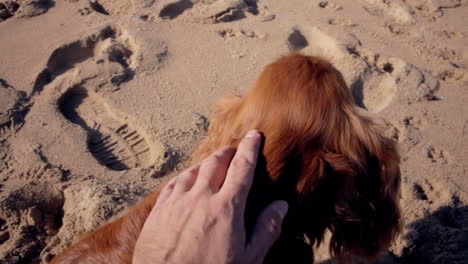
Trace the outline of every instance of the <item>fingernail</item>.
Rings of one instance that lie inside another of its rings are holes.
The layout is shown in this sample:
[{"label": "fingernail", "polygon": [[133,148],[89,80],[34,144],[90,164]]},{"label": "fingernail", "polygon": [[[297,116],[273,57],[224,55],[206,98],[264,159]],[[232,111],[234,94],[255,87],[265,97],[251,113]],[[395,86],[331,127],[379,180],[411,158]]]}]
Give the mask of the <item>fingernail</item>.
[{"label": "fingernail", "polygon": [[276,207],[276,209],[279,215],[283,218],[285,217],[288,211],[288,203],[285,201],[278,201]]},{"label": "fingernail", "polygon": [[246,135],[245,137],[248,138],[257,137],[259,134],[260,133],[256,130],[250,130]]}]

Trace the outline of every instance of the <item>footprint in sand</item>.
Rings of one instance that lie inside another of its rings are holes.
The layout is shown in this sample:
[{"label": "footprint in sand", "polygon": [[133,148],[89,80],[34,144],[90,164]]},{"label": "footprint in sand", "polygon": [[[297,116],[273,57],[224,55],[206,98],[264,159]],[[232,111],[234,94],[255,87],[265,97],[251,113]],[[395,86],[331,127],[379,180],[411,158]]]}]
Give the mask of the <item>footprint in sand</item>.
[{"label": "footprint in sand", "polygon": [[188,0],[180,0],[176,1],[171,1],[166,3],[160,11],[158,16],[164,19],[173,19],[177,17],[183,13],[187,10],[192,8],[194,6],[193,5],[192,1]]},{"label": "footprint in sand", "polygon": [[[124,31],[116,27],[106,26],[100,30],[97,34],[92,34],[81,40],[64,45],[54,50],[50,56],[42,71],[39,72],[34,83],[32,92],[30,96],[22,98],[19,102],[21,107],[16,107],[14,111],[9,111],[7,117],[2,110],[0,129],[5,128],[5,124],[10,125],[14,117],[18,120],[24,120],[29,113],[34,102],[37,96],[41,94],[46,86],[59,79],[67,75],[77,83],[84,82],[87,80],[94,79],[99,75],[100,81],[95,85],[100,89],[105,86],[110,86],[113,91],[119,89],[119,85],[132,79],[140,57],[137,45],[131,36]],[[4,94],[6,90],[11,92],[12,88],[5,80],[0,79],[1,88],[0,93]]]},{"label": "footprint in sand", "polygon": [[48,238],[57,234],[62,225],[64,200],[63,193],[53,188],[49,184],[43,183],[36,185],[26,185],[9,193],[0,203],[0,230],[0,244],[2,248],[0,252],[0,259],[2,259],[2,263],[36,263],[36,259],[46,244]]},{"label": "footprint in sand", "polygon": [[158,16],[164,20],[169,20],[181,18],[185,21],[190,22],[213,24],[213,23],[228,22],[239,20],[248,17],[255,17],[262,21],[268,21],[274,19],[275,17],[268,9],[265,5],[258,4],[258,0],[228,0],[206,1],[180,0],[168,0],[158,3],[158,7],[159,11]]},{"label": "footprint in sand", "polygon": [[1,218],[0,219],[0,245],[1,245],[7,241],[10,237],[10,234],[8,230],[8,225],[5,219]]},{"label": "footprint in sand", "polygon": [[342,6],[338,4],[331,1],[320,1],[318,5],[321,8],[333,10],[341,10],[342,8]]},{"label": "footprint in sand", "polygon": [[125,15],[133,11],[133,0],[89,0],[89,6],[92,10],[101,14],[106,15],[118,16]]},{"label": "footprint in sand", "polygon": [[401,97],[403,101],[410,103],[425,99],[430,95],[435,93],[439,87],[439,83],[432,77],[428,74],[409,64],[398,58],[387,58],[363,47],[358,39],[352,35],[347,35],[336,37],[332,37],[316,27],[297,27],[291,29],[286,38],[286,44],[291,51],[300,51],[308,55],[320,56],[328,59],[342,72],[345,79],[352,91],[356,101],[360,106],[372,112],[380,112],[389,106],[397,97]]},{"label": "footprint in sand", "polygon": [[112,170],[121,171],[136,168],[144,169],[154,165],[153,152],[154,142],[150,142],[136,126],[128,121],[118,109],[113,109],[106,102],[103,96],[106,92],[115,92],[121,83],[131,80],[138,63],[139,56],[137,44],[125,31],[107,26],[98,33],[63,46],[55,50],[50,57],[45,67],[36,78],[32,98],[41,95],[44,89],[55,85],[60,90],[59,95],[55,95],[58,101],[58,107],[63,116],[71,122],[77,124],[87,132],[87,146],[89,151],[98,162]]},{"label": "footprint in sand", "polygon": [[375,16],[378,16],[386,19],[387,17],[396,22],[402,24],[409,23],[414,21],[413,13],[408,5],[404,1],[400,0],[389,1],[385,0],[360,0],[364,9],[369,13]]},{"label": "footprint in sand", "polygon": [[418,200],[427,201],[428,199],[428,198],[424,189],[420,184],[414,183],[412,189],[413,193],[413,197]]},{"label": "footprint in sand", "polygon": [[290,50],[295,51],[300,51],[306,54],[325,57],[331,61],[343,74],[345,79],[349,85],[358,104],[362,107],[374,112],[379,112],[388,106],[392,101],[396,93],[396,78],[392,76],[394,73],[394,64],[388,63],[381,65],[379,69],[376,65],[375,54],[371,53],[364,55],[358,54],[357,49],[360,45],[359,41],[355,38],[351,38],[341,43],[336,39],[326,34],[317,28],[301,28],[295,27],[289,34],[286,43]]},{"label": "footprint in sand", "polygon": [[244,30],[226,29],[224,30],[220,30],[216,31],[223,39],[227,39],[234,38],[243,37],[255,39],[262,39],[266,38],[267,35],[264,33],[259,33],[254,31]]},{"label": "footprint in sand", "polygon": [[438,18],[444,16],[444,9],[457,8],[467,4],[467,2],[463,0],[442,0],[444,1],[436,0],[406,0],[405,2],[408,6],[412,7],[414,12],[419,16],[424,17],[429,17],[430,21],[434,21]]},{"label": "footprint in sand", "polygon": [[0,78],[0,140],[7,136],[13,131],[17,128],[22,125],[23,121],[23,113],[27,106],[26,97],[25,93],[17,90],[12,86],[4,79]]},{"label": "footprint in sand", "polygon": [[445,39],[460,39],[464,38],[464,34],[462,32],[447,30],[439,30],[441,31],[436,31],[434,32],[435,36]]},{"label": "footprint in sand", "polygon": [[450,163],[451,162],[450,155],[448,152],[440,148],[431,145],[427,147],[426,155],[429,160],[433,163],[439,163],[443,165],[446,165]]},{"label": "footprint in sand", "polygon": [[13,1],[4,1],[0,2],[0,22],[1,22],[10,18],[13,17],[19,8],[20,6],[17,2]]},{"label": "footprint in sand", "polygon": [[391,23],[386,22],[388,23],[384,23],[384,27],[391,33],[397,35],[406,35],[410,34],[410,32],[406,26],[397,24],[398,23]]},{"label": "footprint in sand", "polygon": [[394,0],[390,1],[386,0],[360,0],[364,9],[372,15],[383,17],[384,19],[388,18],[393,21],[402,24],[414,22],[417,19],[422,18],[432,22],[443,16],[445,9],[457,8],[467,4],[465,0],[445,0],[441,1],[435,0]]},{"label": "footprint in sand", "polygon": [[99,95],[90,92],[82,87],[78,86],[72,88],[63,95],[59,103],[60,110],[65,117],[70,121],[79,125],[88,132],[88,146],[89,150],[99,163],[113,170],[121,171],[136,168],[143,168],[149,165],[151,160],[151,151],[148,142],[140,132],[127,122],[121,120],[116,116],[105,102]]},{"label": "footprint in sand", "polygon": [[332,18],[328,20],[328,24],[331,25],[338,25],[346,27],[354,27],[358,25],[354,23],[349,19],[343,18]]},{"label": "footprint in sand", "polygon": [[427,179],[425,179],[422,181],[413,183],[412,188],[412,195],[414,199],[425,202],[432,205],[439,206],[445,204],[449,204],[453,199],[453,192],[449,189],[447,189],[447,185],[441,182]]},{"label": "footprint in sand", "polygon": [[[45,67],[38,75],[35,81],[33,91],[33,96],[41,93],[44,87],[59,76],[67,72],[80,64],[94,62],[94,65],[89,65],[89,68],[99,71],[105,70],[112,84],[117,85],[132,79],[137,65],[138,51],[137,46],[133,39],[124,31],[113,27],[108,26],[104,28],[97,34],[93,34],[82,40],[73,42],[65,45],[53,51]],[[89,75],[95,75],[100,72],[96,72]]]},{"label": "footprint in sand", "polygon": [[31,17],[40,15],[48,11],[48,9],[54,6],[54,1],[48,0],[12,0],[8,1],[0,1],[0,22],[1,22],[12,17]]}]

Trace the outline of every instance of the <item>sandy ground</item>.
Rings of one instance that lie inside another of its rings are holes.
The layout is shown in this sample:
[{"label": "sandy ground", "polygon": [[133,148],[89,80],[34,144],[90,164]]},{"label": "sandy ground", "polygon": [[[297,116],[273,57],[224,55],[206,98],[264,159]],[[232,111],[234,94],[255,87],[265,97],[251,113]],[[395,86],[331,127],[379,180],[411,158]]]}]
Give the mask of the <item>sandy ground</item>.
[{"label": "sandy ground", "polygon": [[[119,213],[154,188],[163,177],[168,177],[184,167],[191,148],[204,134],[209,123],[211,104],[229,90],[246,91],[265,65],[291,50],[329,58],[344,75],[359,105],[381,117],[388,123],[388,133],[400,143],[402,159],[402,205],[406,229],[383,262],[390,263],[468,263],[468,103],[468,0],[341,0],[327,1],[305,0],[37,0],[0,0],[0,258],[2,263],[44,263],[74,241],[80,232],[92,230]],[[328,259],[322,248],[318,254],[319,262]]]}]

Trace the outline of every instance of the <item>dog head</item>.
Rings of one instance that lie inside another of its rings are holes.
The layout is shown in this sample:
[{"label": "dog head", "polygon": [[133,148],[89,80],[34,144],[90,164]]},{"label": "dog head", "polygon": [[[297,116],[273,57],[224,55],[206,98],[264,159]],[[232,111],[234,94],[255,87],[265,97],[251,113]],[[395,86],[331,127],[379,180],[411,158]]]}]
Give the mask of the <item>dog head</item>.
[{"label": "dog head", "polygon": [[291,238],[305,238],[311,245],[320,243],[327,228],[331,233],[330,252],[337,260],[352,255],[373,259],[388,248],[400,230],[399,189],[400,182],[399,159],[395,143],[386,137],[373,120],[360,112],[340,72],[324,59],[294,53],[280,59],[266,67],[250,91],[244,97],[234,94],[228,95],[217,103],[215,113],[207,135],[195,149],[192,157],[194,162],[198,162],[223,145],[236,146],[248,130],[256,129],[264,133],[264,144],[247,205],[246,224],[248,233],[263,207],[275,200],[283,199],[288,201],[290,209],[283,225],[283,232],[278,244]]}]

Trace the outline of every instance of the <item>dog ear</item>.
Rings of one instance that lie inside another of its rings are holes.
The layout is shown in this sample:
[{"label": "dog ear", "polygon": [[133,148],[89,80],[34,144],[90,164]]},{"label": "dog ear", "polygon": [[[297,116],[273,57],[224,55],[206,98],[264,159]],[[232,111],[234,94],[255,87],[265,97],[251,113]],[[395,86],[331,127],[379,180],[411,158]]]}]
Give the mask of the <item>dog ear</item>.
[{"label": "dog ear", "polygon": [[[329,172],[326,177],[333,177],[338,187],[335,194],[335,206],[329,229],[332,234],[330,245],[330,252],[337,260],[353,255],[370,260],[374,259],[387,249],[401,230],[399,200],[400,173],[399,166],[399,156],[394,142],[382,136],[378,135],[373,137],[377,141],[371,142],[363,142],[363,138],[357,138],[365,145],[366,159],[361,162],[357,163],[345,155],[329,153],[324,154],[323,158],[327,164]],[[368,128],[367,133],[377,133]]]}]

